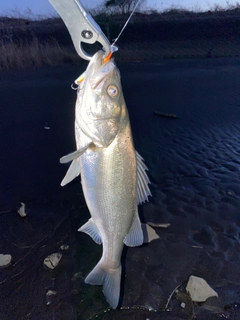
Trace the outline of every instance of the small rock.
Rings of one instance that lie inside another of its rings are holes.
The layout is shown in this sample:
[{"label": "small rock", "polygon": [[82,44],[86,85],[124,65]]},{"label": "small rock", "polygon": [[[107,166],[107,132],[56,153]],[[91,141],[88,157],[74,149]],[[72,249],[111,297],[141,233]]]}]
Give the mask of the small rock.
[{"label": "small rock", "polygon": [[52,270],[57,267],[58,264],[62,257],[62,254],[60,253],[54,253],[48,256],[44,259],[44,265],[48,268]]},{"label": "small rock", "polygon": [[75,281],[80,278],[82,278],[82,272],[78,272],[74,274],[71,280],[74,281]]},{"label": "small rock", "polygon": [[56,295],[56,291],[52,290],[48,290],[46,294],[46,296]]},{"label": "small rock", "polygon": [[27,215],[25,211],[26,206],[25,203],[21,202],[21,206],[18,211],[18,212],[21,217],[25,217]]},{"label": "small rock", "polygon": [[57,292],[53,290],[48,290],[46,294],[47,300],[47,305],[50,305],[52,302],[52,296],[55,296]]},{"label": "small rock", "polygon": [[152,311],[156,312],[156,311],[152,306],[148,305],[147,304],[146,309],[149,309],[147,310]]},{"label": "small rock", "polygon": [[60,248],[61,250],[65,251],[69,250],[69,245],[61,245]]},{"label": "small rock", "polygon": [[12,256],[9,254],[0,254],[0,268],[4,268],[9,266],[10,265],[12,260]]},{"label": "small rock", "polygon": [[218,297],[218,295],[207,283],[204,279],[194,276],[190,276],[186,289],[187,292],[189,293],[192,300],[192,301],[197,302],[202,302],[206,301],[209,297],[213,297],[214,296]]}]

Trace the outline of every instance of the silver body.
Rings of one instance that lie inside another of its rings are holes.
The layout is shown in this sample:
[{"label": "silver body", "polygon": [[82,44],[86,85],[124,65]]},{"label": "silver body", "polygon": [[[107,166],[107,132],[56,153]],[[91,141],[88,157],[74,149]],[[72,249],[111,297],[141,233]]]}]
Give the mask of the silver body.
[{"label": "silver body", "polygon": [[114,269],[119,268],[123,245],[123,240],[128,233],[133,221],[134,214],[137,214],[136,191],[136,157],[132,142],[131,133],[128,120],[127,112],[121,122],[120,130],[113,142],[106,148],[91,146],[80,158],[81,175],[82,187],[87,204],[93,220],[97,227],[103,244],[103,254],[102,261],[107,268]]},{"label": "silver body", "polygon": [[97,265],[87,277],[85,283],[103,285],[103,290],[107,300],[113,308],[117,307],[120,291],[121,267],[121,257],[124,243],[129,246],[135,246],[143,244],[143,235],[138,215],[137,204],[146,200],[150,192],[147,185],[149,181],[145,172],[146,168],[141,158],[136,152],[134,148],[128,114],[121,87],[120,74],[113,61],[103,62],[103,52],[99,51],[92,58],[84,75],[84,79],[79,87],[76,105],[75,132],[76,137],[77,151],[71,155],[63,157],[67,160],[74,160],[62,184],[63,186],[80,173],[83,191],[91,216],[90,220],[83,226],[79,230],[88,234],[99,244],[103,245],[102,257]]}]

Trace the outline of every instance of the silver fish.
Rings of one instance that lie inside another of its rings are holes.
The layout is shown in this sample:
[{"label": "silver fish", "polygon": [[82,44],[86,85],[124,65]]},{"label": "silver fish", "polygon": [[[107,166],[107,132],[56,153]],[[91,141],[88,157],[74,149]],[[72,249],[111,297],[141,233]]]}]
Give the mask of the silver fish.
[{"label": "silver fish", "polygon": [[84,194],[91,217],[79,230],[91,236],[96,243],[104,245],[101,259],[92,271],[86,277],[85,282],[94,285],[103,285],[103,291],[107,301],[114,308],[118,307],[120,292],[121,268],[121,257],[124,244],[128,246],[140,246],[143,242],[143,234],[138,214],[137,205],[145,201],[151,193],[148,187],[149,180],[145,171],[147,169],[141,157],[134,148],[128,113],[121,86],[120,73],[112,59],[103,63],[103,51],[99,51],[92,58],[83,76],[84,80],[79,84],[75,114],[75,131],[77,151],[61,158],[60,163],[72,162],[61,184],[63,186],[75,178],[81,173],[81,181]]}]

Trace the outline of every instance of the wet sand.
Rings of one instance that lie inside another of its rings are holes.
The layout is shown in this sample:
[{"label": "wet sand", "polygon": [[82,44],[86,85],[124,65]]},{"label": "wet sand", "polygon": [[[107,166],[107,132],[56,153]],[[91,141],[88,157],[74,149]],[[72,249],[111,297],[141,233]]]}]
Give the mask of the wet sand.
[{"label": "wet sand", "polygon": [[[78,178],[62,189],[60,183],[67,169],[67,165],[60,165],[58,158],[75,149],[73,125],[76,93],[70,88],[71,83],[84,71],[86,65],[26,70],[22,72],[0,72],[1,113],[0,124],[1,139],[0,144],[1,181],[0,188],[0,253],[13,255],[12,265],[0,271],[0,320],[101,319],[193,319],[217,319],[221,318],[240,319],[240,216],[239,212],[240,202],[240,125],[240,59],[215,59],[163,61],[158,63],[138,63],[118,64],[121,71],[124,93],[130,116],[136,149],[143,156],[148,167],[153,197],[139,209],[142,222],[171,223],[169,228],[154,228],[160,238],[138,248],[125,248],[123,256],[123,266],[121,310],[110,311],[99,286],[85,285],[84,278],[100,258],[101,249],[86,235],[76,231],[89,217]],[[218,294],[218,298],[209,298],[206,303],[192,303],[184,290],[190,274],[204,278]],[[43,269],[43,258],[54,252],[60,252],[64,255],[54,271]],[[27,217],[21,218],[17,212],[21,202],[26,203]],[[159,116],[157,113],[174,114],[177,118]],[[59,248],[63,244],[69,245],[69,250],[64,251]],[[50,296],[46,295],[49,289],[57,293]],[[183,301],[186,308],[180,307]],[[173,291],[179,285],[178,292]]]}]

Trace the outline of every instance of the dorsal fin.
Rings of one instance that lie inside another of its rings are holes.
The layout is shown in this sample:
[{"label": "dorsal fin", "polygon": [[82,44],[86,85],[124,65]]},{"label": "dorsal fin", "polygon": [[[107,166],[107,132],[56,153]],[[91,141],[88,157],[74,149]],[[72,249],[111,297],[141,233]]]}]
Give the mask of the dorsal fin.
[{"label": "dorsal fin", "polygon": [[146,201],[148,201],[148,196],[151,196],[151,194],[148,184],[150,184],[150,181],[145,171],[148,170],[146,166],[143,161],[144,161],[137,151],[136,150],[137,169],[137,204],[140,204]]}]

